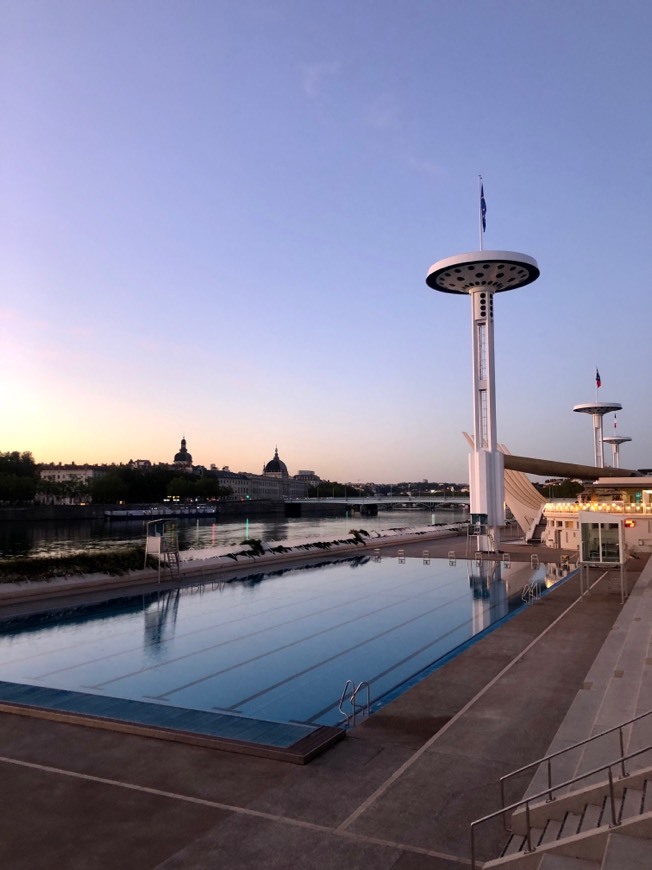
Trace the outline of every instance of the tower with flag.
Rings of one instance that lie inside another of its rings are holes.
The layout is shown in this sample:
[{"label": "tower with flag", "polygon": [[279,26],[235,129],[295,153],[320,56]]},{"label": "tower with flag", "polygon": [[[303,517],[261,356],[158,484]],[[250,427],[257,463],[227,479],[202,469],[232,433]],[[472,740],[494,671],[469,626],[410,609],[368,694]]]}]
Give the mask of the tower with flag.
[{"label": "tower with flag", "polygon": [[[604,468],[604,461],[603,442],[613,443],[616,436],[603,437],[603,418],[606,414],[617,411],[622,409],[621,403],[598,401],[598,391],[601,386],[601,377],[597,365],[595,372],[596,394],[596,400],[592,402],[579,404],[573,407],[574,412],[589,414],[593,419],[594,464],[598,468]],[[616,426],[616,419],[614,415],[614,429]],[[618,459],[616,455],[614,462]]]},{"label": "tower with flag", "polygon": [[505,520],[504,501],[504,459],[498,443],[496,413],[494,343],[494,295],[529,285],[539,277],[539,268],[534,258],[517,252],[498,250],[483,251],[482,246],[482,235],[486,227],[486,206],[482,177],[479,175],[479,223],[481,250],[449,257],[433,264],[427,274],[426,283],[432,289],[441,292],[468,296],[471,300],[473,412],[474,423],[473,427],[472,452],[469,457],[470,508],[473,532],[476,539],[476,550],[482,552],[497,552],[500,548],[500,529]]}]

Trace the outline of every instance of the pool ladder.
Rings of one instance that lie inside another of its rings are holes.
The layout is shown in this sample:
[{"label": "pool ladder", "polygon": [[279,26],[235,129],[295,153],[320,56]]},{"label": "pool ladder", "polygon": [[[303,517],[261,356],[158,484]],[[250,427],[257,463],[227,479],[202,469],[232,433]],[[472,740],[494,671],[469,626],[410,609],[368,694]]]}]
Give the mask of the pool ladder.
[{"label": "pool ladder", "polygon": [[[366,681],[362,681],[356,686],[352,680],[348,679],[346,682],[339,701],[339,710],[343,717],[347,726],[351,725],[355,727],[357,714],[361,714],[362,716],[370,714],[370,684]],[[358,703],[358,693],[364,693],[365,699],[364,703]],[[347,713],[343,706],[348,702],[351,708],[351,712]]]},{"label": "pool ladder", "polygon": [[526,584],[523,588],[521,595],[521,599],[526,605],[534,603],[540,600],[541,596],[541,588],[540,583],[536,582],[532,584]]}]

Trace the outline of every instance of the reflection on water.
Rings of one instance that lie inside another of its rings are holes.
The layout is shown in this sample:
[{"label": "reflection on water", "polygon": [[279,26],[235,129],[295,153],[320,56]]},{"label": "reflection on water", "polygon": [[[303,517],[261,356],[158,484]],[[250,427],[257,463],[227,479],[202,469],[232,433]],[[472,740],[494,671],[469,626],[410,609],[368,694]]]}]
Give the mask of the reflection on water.
[{"label": "reflection on water", "polygon": [[[176,521],[179,532],[179,549],[188,550],[231,545],[239,546],[245,539],[256,538],[266,542],[293,542],[313,537],[318,540],[331,540],[347,537],[352,528],[363,528],[368,531],[393,528],[465,522],[468,518],[467,512],[447,510],[436,513],[417,511],[380,512],[377,517],[341,516],[310,518],[269,517],[249,520],[245,518],[225,521],[211,517],[194,519],[181,517]],[[0,556],[55,555],[119,547],[131,544],[144,544],[146,520],[83,520],[78,522],[60,521],[28,523],[20,522],[7,522],[0,524]]]},{"label": "reflection on water", "polygon": [[168,640],[172,638],[174,634],[180,603],[180,589],[157,593],[156,599],[144,608],[144,649],[147,656],[155,660],[161,658]]},{"label": "reflection on water", "polygon": [[332,724],[339,720],[337,704],[346,680],[370,682],[373,703],[426,672],[461,645],[521,605],[520,583],[527,568],[527,583],[544,585],[549,569],[463,561],[452,567],[447,560],[385,557],[379,560],[367,554],[349,559],[324,560],[322,565],[286,568],[230,581],[215,580],[163,591],[0,621],[0,680],[206,710],[219,710],[262,718]]}]

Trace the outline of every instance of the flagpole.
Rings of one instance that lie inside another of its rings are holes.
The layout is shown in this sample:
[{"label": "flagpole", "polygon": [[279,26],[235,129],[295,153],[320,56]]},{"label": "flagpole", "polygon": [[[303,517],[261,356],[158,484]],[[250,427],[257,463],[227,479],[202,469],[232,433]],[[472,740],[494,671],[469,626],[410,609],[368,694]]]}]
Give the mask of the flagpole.
[{"label": "flagpole", "polygon": [[479,226],[480,248],[481,252],[483,249],[483,218],[482,211],[483,189],[483,183],[482,176],[480,175],[478,176],[479,182],[478,198],[479,206]]}]

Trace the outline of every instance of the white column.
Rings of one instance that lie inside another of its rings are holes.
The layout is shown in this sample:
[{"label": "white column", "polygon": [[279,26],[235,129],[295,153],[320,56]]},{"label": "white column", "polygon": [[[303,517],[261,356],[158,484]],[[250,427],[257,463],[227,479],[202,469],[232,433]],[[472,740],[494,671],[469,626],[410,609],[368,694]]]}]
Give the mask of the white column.
[{"label": "white column", "polygon": [[471,503],[471,513],[487,515],[487,534],[478,535],[478,549],[483,551],[498,550],[500,541],[500,526],[504,521],[504,498],[503,455],[498,451],[496,419],[494,345],[493,293],[484,287],[477,287],[470,291],[472,310],[472,351],[473,385],[474,439],[475,448],[469,459],[469,468]]},{"label": "white column", "polygon": [[604,468],[603,441],[603,427],[602,423],[603,419],[602,414],[597,413],[593,415],[594,435],[594,454],[596,467]]}]

